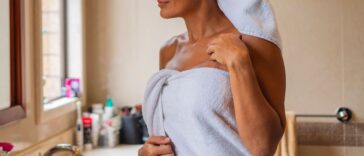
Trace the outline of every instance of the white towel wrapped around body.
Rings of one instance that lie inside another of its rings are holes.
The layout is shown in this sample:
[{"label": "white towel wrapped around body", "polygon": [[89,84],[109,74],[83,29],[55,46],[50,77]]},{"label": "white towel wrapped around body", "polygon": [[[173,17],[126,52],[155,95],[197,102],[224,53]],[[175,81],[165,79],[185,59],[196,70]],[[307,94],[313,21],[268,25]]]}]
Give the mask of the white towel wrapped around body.
[{"label": "white towel wrapped around body", "polygon": [[237,129],[236,121],[234,115],[230,85],[229,80],[229,73],[220,69],[205,67],[200,67],[181,72],[169,69],[164,69],[153,75],[148,84],[145,95],[143,110],[143,116],[147,125],[150,136],[169,136],[173,143],[175,150],[177,156],[202,156],[206,155],[211,156],[246,156],[250,155],[246,147],[241,141]]}]

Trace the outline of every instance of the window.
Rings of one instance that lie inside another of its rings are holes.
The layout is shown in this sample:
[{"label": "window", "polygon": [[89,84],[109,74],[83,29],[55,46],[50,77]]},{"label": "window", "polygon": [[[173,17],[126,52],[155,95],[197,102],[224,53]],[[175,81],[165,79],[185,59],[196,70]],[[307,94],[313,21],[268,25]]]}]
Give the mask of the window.
[{"label": "window", "polygon": [[46,104],[63,97],[64,80],[66,77],[66,44],[65,40],[66,38],[66,15],[65,17],[66,9],[66,1],[62,0],[42,0],[42,42],[43,78],[43,103]]},{"label": "window", "polygon": [[[34,90],[42,96],[37,97],[37,101],[41,104],[38,108],[37,123],[42,123],[47,122],[53,119],[58,118],[67,113],[76,109],[75,104],[78,101],[83,99],[79,97],[72,97],[75,95],[79,96],[83,89],[82,83],[83,73],[83,29],[82,0],[37,0],[36,6],[40,5],[36,11],[36,18],[39,18],[39,23],[39,27],[36,27],[36,34],[39,34],[41,39],[36,41],[36,58],[41,61],[35,62],[42,66],[37,66],[36,86],[40,86]],[[70,86],[66,87],[65,82],[67,78],[70,78],[69,84],[72,86],[70,81],[78,82],[78,87],[70,88]],[[72,94],[73,89],[77,89],[77,94]]]}]

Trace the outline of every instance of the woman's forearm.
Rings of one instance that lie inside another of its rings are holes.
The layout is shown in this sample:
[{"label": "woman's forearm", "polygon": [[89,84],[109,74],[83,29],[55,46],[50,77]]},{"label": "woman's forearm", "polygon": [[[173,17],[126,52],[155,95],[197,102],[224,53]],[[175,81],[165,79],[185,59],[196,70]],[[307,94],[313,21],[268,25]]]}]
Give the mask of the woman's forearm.
[{"label": "woman's forearm", "polygon": [[228,69],[230,74],[230,80],[234,106],[235,115],[239,134],[242,141],[243,141],[254,156],[272,155],[281,136],[284,130],[284,129],[281,125],[279,115],[272,107],[264,96],[259,86],[257,78],[252,64],[249,58],[248,61],[241,61],[228,65]]}]

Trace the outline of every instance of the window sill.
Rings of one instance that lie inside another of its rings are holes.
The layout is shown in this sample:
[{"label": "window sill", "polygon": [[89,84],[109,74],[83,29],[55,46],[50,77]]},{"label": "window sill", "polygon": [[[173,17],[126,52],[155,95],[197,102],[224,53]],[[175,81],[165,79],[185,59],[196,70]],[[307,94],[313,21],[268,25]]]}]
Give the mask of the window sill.
[{"label": "window sill", "polygon": [[56,100],[48,104],[43,105],[43,110],[40,120],[41,123],[47,122],[53,119],[58,118],[66,114],[67,113],[72,112],[76,110],[76,102],[79,101],[79,98],[62,98],[58,100]]},{"label": "window sill", "polygon": [[78,100],[78,98],[69,98],[63,97],[65,98],[61,98],[57,100],[55,100],[49,103],[45,104],[44,105],[43,107],[45,112],[50,111],[54,109],[55,109],[66,106],[67,105],[72,105],[72,104],[77,102]]},{"label": "window sill", "polygon": [[18,105],[18,106],[11,107],[3,110],[0,110],[0,128],[3,127],[7,126],[17,121],[26,117],[25,109],[22,107]]}]

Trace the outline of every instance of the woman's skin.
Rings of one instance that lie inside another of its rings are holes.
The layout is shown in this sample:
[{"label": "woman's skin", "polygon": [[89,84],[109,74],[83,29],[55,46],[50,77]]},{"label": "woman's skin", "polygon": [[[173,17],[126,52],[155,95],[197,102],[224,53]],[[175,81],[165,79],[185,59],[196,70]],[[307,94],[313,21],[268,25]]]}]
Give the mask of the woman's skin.
[{"label": "woman's skin", "polygon": [[[225,16],[218,7],[216,0],[158,0],[161,11],[160,13],[163,18],[172,18],[181,17],[184,19],[188,32],[171,38],[161,49],[160,54],[160,69],[167,68],[182,71],[200,67],[206,67],[217,68],[228,71],[229,75],[233,100],[234,113],[236,120],[239,134],[241,141],[245,144],[252,155],[257,156],[269,156],[273,155],[283,133],[285,128],[285,111],[284,107],[285,87],[285,71],[282,56],[279,48],[271,42],[252,36],[240,34]],[[164,140],[168,137],[155,136],[151,136],[139,151],[140,156],[174,155],[170,139]]]}]

